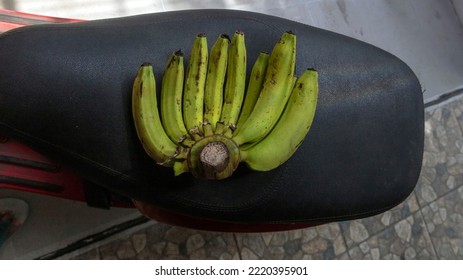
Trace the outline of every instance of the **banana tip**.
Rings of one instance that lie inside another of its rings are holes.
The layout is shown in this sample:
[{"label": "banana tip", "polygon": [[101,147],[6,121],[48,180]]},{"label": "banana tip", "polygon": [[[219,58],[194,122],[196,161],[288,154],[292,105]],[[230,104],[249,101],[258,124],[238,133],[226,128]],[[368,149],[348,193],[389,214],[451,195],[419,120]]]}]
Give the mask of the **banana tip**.
[{"label": "banana tip", "polygon": [[230,41],[230,38],[227,34],[223,33],[219,35],[221,36],[220,37],[224,39],[228,39],[226,40]]},{"label": "banana tip", "polygon": [[145,62],[141,64],[141,67],[151,66],[153,65],[149,62]]}]

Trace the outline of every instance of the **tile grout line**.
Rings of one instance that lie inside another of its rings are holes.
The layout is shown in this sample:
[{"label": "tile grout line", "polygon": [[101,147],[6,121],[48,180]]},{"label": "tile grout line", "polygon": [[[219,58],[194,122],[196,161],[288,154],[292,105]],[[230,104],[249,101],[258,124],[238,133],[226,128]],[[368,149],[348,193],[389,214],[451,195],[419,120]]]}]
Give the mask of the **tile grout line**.
[{"label": "tile grout line", "polygon": [[349,251],[350,251],[347,244],[347,240],[345,234],[347,234],[347,232],[344,232],[344,231],[341,225],[341,222],[337,222],[338,225],[344,242],[346,248],[346,252],[349,259],[349,260],[353,260],[352,259],[351,255]]},{"label": "tile grout line", "polygon": [[426,230],[429,235],[432,246],[437,259],[442,260],[443,258],[439,255],[437,250],[438,246],[435,245],[433,236],[429,230],[428,225],[426,222],[425,216],[422,210],[426,207],[431,207],[430,205],[445,197],[449,195],[453,192],[458,192],[458,189],[463,188],[463,184],[442,195],[437,197],[433,201],[429,202],[427,202],[422,205],[418,202],[419,206],[419,210],[423,218],[425,225]]},{"label": "tile grout line", "polygon": [[[425,104],[425,108],[428,109],[428,114],[439,108],[448,104],[459,102],[459,101],[463,95],[463,89],[459,89],[442,95],[436,100]],[[424,207],[431,207],[430,204],[434,203],[456,190],[460,187],[457,188],[449,190],[436,197],[434,200],[427,202],[428,201],[423,201],[419,199],[417,200],[419,207],[420,214],[422,215],[425,228],[429,236],[433,251],[437,259],[442,259],[438,252],[436,244],[433,236],[429,230],[429,227],[424,215],[423,210]],[[458,129],[463,136],[463,129],[462,124],[458,124]],[[416,190],[413,191],[416,192]]]},{"label": "tile grout line", "polygon": [[[433,239],[427,223],[423,212],[423,208],[428,206],[432,203],[441,198],[437,196],[434,200],[429,202],[422,200],[424,199],[419,199],[419,195],[417,191],[417,187],[419,183],[418,179],[417,185],[413,191],[415,195],[417,200],[418,208],[417,212],[419,212],[423,219],[424,227],[429,237],[431,244],[432,250],[436,257],[436,259],[439,259],[439,255],[438,255],[435,243]],[[460,94],[457,90],[453,92],[441,95],[438,99],[427,103],[425,103],[425,112],[430,113],[443,106],[447,103],[445,102]],[[424,165],[422,162],[421,171],[419,177],[421,177]],[[445,194],[441,195],[444,196]],[[424,161],[424,156],[423,159]]]},{"label": "tile grout line", "polygon": [[238,255],[240,260],[244,260],[243,259],[240,248],[238,244],[238,242],[237,238],[236,233],[231,234],[233,235],[233,238],[237,249]]},{"label": "tile grout line", "polygon": [[[422,210],[423,209],[418,200],[419,210],[417,211],[419,211],[423,219],[424,226],[427,233],[429,237],[433,251],[435,255],[437,260],[439,260],[441,259],[437,251],[437,247],[432,236],[430,230],[429,232],[428,224],[426,221],[424,214]],[[438,199],[437,197],[436,200]]]},{"label": "tile grout line", "polygon": [[[386,231],[390,230],[394,230],[395,225],[404,220],[405,220],[410,217],[412,217],[419,212],[423,219],[423,222],[425,222],[423,213],[421,211],[421,206],[417,197],[416,198],[419,207],[418,208],[418,209],[414,211],[410,211],[410,212],[407,216],[400,219],[386,226],[380,230],[375,232],[374,232],[365,239],[357,243],[355,243],[349,248],[347,244],[347,240],[346,239],[345,234],[348,234],[348,231],[344,231],[340,225],[340,227],[342,236],[346,246],[347,253],[350,259],[353,260],[349,252],[350,250],[356,246],[358,246],[372,237]],[[411,194],[406,198],[403,203],[409,199],[412,194],[416,195],[415,191],[416,187],[415,188]],[[381,215],[385,213],[385,212],[372,217],[367,217],[367,219],[370,218],[377,218]],[[429,231],[427,228],[426,222],[425,224],[427,233],[428,233],[431,238]],[[432,243],[434,253],[435,251],[434,243]],[[386,211],[391,211],[395,208],[390,208],[392,209],[390,209]],[[354,221],[356,220],[351,220],[348,222]],[[342,222],[338,222],[339,225]],[[438,199],[437,197],[436,200]],[[427,203],[426,206],[428,205]]]}]

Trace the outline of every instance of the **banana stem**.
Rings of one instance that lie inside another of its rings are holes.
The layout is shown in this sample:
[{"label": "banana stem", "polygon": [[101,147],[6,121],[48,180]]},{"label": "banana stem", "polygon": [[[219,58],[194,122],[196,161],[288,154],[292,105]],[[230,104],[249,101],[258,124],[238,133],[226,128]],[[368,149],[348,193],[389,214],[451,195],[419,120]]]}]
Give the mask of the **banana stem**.
[{"label": "banana stem", "polygon": [[229,160],[229,151],[225,144],[221,142],[210,142],[202,149],[200,155],[200,160],[203,168],[204,174],[205,179],[215,179],[215,174],[223,171],[227,167]]},{"label": "banana stem", "polygon": [[223,179],[231,176],[234,171],[237,167],[240,161],[240,152],[238,146],[230,139],[222,135],[215,134],[204,138],[194,144],[191,148],[187,159],[190,172],[197,178],[206,179]]}]

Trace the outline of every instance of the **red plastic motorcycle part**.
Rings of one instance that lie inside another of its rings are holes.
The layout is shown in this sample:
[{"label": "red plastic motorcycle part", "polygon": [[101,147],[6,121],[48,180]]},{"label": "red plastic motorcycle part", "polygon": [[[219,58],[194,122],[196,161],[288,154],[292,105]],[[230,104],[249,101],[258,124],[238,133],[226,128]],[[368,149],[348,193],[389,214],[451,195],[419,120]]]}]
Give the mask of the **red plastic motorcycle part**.
[{"label": "red plastic motorcycle part", "polygon": [[[73,171],[60,165],[27,146],[19,142],[4,135],[0,134],[0,189],[4,188],[17,190],[52,196],[77,201],[88,202],[89,198],[89,194],[85,192],[85,183],[83,179]],[[110,206],[123,207],[134,207],[130,200],[118,199],[113,199],[108,202]]]},{"label": "red plastic motorcycle part", "polygon": [[47,16],[38,15],[9,10],[0,8],[0,33],[2,33],[12,29],[28,25],[32,25],[48,23],[62,23],[79,22],[83,20],[63,18]]}]

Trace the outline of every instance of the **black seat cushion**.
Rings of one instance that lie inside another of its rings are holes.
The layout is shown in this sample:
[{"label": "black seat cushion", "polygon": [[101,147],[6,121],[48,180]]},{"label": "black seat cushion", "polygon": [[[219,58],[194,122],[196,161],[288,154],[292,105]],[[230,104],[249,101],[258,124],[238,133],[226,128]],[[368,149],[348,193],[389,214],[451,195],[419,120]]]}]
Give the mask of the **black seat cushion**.
[{"label": "black seat cushion", "polygon": [[[241,11],[221,10],[194,10],[162,13],[78,23],[36,26],[21,28],[3,34],[0,39],[0,128],[13,136],[79,172],[83,177],[114,192],[175,212],[195,217],[240,223],[301,223],[313,221],[331,221],[364,217],[382,212],[402,202],[414,188],[420,171],[423,149],[423,105],[421,87],[415,75],[405,63],[387,52],[358,40],[277,17]],[[260,50],[270,52],[283,31],[292,30],[298,35],[296,74],[309,67],[319,70],[319,101],[313,126],[300,148],[286,164],[270,172],[254,172],[241,165],[231,178],[220,181],[206,181],[193,178],[189,173],[175,178],[172,170],[155,164],[144,151],[136,135],[131,114],[131,88],[138,66],[144,62],[152,62],[159,82],[168,57],[174,50],[181,49],[188,54],[196,33],[207,33],[210,47],[220,33],[232,34],[237,29],[245,32],[248,56],[248,74]]]}]

